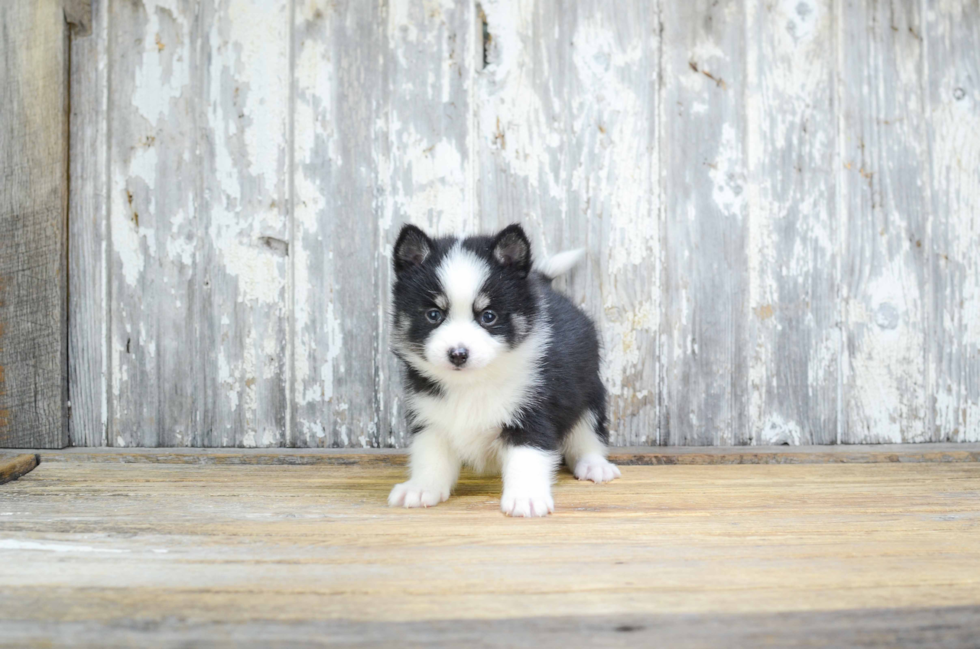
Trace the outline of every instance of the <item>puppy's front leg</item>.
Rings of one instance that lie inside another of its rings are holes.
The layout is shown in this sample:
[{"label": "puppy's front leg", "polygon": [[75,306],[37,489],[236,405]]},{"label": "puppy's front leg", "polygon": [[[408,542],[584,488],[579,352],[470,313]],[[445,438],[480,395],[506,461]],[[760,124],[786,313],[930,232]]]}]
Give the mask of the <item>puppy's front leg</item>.
[{"label": "puppy's front leg", "polygon": [[551,487],[559,460],[558,452],[522,445],[507,445],[505,449],[502,463],[503,491],[501,502],[501,510],[508,515],[518,517],[543,517],[554,511],[554,503],[551,492]]},{"label": "puppy's front leg", "polygon": [[460,461],[444,439],[433,430],[424,430],[414,435],[410,449],[410,468],[411,476],[408,482],[395,485],[388,498],[389,506],[403,506],[409,508],[434,506],[447,500],[458,479],[460,468]]}]

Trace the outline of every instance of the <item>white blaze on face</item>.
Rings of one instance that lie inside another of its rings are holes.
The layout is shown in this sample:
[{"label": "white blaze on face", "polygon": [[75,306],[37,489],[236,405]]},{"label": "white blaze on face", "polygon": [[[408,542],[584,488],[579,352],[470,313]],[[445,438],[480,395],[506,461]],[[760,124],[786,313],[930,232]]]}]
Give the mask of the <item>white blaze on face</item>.
[{"label": "white blaze on face", "polygon": [[468,351],[468,359],[462,370],[479,369],[491,363],[505,347],[505,343],[494,338],[475,321],[474,304],[491,270],[487,263],[472,253],[457,245],[449,253],[440,264],[437,272],[447,303],[446,319],[430,336],[425,345],[425,359],[437,367],[445,369],[456,369],[449,360],[449,351],[461,347]]}]

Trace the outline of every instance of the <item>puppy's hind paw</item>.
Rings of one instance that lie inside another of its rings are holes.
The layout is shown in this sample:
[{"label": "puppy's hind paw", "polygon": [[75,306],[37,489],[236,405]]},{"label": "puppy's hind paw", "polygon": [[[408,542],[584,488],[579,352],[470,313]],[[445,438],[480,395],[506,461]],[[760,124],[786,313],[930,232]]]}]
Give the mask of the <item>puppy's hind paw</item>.
[{"label": "puppy's hind paw", "polygon": [[388,505],[392,507],[418,508],[435,506],[448,499],[449,489],[442,490],[410,481],[395,485],[388,498]]},{"label": "puppy's hind paw", "polygon": [[619,468],[614,465],[604,458],[598,455],[590,455],[579,460],[574,469],[574,474],[577,479],[582,480],[589,480],[596,484],[604,482],[609,482],[622,476]]}]

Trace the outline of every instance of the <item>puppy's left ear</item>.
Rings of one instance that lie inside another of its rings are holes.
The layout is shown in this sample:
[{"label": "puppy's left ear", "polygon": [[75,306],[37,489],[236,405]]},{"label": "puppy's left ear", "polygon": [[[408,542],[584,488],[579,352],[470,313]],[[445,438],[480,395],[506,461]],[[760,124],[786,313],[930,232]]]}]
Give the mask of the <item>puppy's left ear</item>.
[{"label": "puppy's left ear", "polygon": [[526,277],[530,272],[532,263],[529,239],[519,224],[512,224],[507,227],[496,236],[493,243],[492,252],[495,261],[505,267],[512,268],[518,272],[522,277]]}]

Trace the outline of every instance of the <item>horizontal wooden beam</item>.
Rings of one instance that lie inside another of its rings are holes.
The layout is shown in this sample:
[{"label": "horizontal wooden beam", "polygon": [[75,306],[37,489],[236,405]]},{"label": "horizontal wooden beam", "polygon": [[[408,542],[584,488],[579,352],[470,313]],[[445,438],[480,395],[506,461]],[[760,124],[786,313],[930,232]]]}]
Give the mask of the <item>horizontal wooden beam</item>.
[{"label": "horizontal wooden beam", "polygon": [[[627,447],[610,449],[610,459],[620,465],[713,465],[756,464],[913,463],[934,462],[941,463],[980,462],[980,443],[931,443],[923,444],[875,445],[733,447]],[[80,462],[225,465],[404,465],[408,459],[404,449],[241,449],[171,448],[72,448],[59,451],[38,451],[45,462]]]}]

